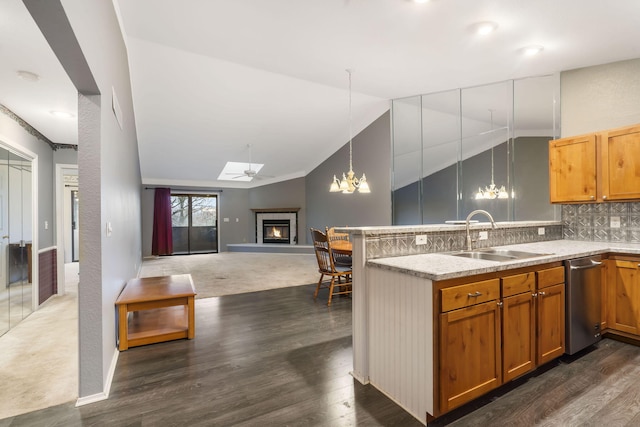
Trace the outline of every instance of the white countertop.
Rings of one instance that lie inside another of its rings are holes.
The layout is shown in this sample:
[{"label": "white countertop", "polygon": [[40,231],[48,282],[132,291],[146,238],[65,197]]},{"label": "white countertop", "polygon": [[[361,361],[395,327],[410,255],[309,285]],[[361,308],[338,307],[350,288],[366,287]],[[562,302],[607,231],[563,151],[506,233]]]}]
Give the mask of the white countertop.
[{"label": "white countertop", "polygon": [[538,257],[503,262],[465,258],[439,253],[412,255],[375,259],[367,261],[367,266],[385,269],[426,278],[432,280],[442,280],[541,264],[586,256],[612,252],[635,254],[640,254],[640,244],[634,243],[593,242],[565,240],[550,241],[500,246],[501,249],[506,249],[546,254]]}]

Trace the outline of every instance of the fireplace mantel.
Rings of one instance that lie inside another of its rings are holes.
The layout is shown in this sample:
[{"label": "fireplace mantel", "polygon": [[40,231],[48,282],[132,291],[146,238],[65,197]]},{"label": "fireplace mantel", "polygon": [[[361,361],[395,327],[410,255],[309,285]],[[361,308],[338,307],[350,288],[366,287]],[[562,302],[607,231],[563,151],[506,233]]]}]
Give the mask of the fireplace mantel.
[{"label": "fireplace mantel", "polygon": [[250,210],[256,213],[268,213],[272,212],[283,213],[297,212],[302,208],[253,208]]}]

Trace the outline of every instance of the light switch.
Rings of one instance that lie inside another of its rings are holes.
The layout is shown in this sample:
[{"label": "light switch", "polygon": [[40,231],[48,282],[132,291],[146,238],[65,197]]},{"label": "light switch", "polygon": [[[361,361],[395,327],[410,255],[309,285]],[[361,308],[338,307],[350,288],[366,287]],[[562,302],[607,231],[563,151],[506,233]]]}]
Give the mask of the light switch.
[{"label": "light switch", "polygon": [[44,223],[44,229],[47,230],[48,230],[48,225],[49,227],[48,221],[45,220]]},{"label": "light switch", "polygon": [[237,218],[235,220],[237,224],[239,222],[239,218]]},{"label": "light switch", "polygon": [[543,227],[539,227],[538,230],[538,235],[541,236],[545,235],[545,228]]},{"label": "light switch", "polygon": [[223,220],[223,222],[229,222],[229,218],[227,217],[226,216]]},{"label": "light switch", "polygon": [[106,235],[107,237],[111,237],[112,233],[112,227],[111,222],[107,222],[106,225]]},{"label": "light switch", "polygon": [[610,227],[613,228],[620,228],[621,226],[620,217],[618,216],[614,216],[610,217]]}]

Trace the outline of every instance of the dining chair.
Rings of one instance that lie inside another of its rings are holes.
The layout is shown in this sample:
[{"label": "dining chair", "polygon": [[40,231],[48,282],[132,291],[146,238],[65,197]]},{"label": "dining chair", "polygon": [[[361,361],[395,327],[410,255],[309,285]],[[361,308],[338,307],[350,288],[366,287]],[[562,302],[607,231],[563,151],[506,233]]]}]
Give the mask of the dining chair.
[{"label": "dining chair", "polygon": [[[320,273],[321,275],[314,293],[314,300],[316,299],[321,288],[329,288],[329,293],[327,306],[331,306],[333,295],[346,295],[352,293],[352,271],[350,266],[338,266],[334,261],[334,257],[331,246],[326,234],[320,230],[311,228],[312,239]],[[325,280],[326,275],[331,280]]]},{"label": "dining chair", "polygon": [[[334,261],[337,266],[350,267],[352,266],[352,255],[350,250],[347,252],[343,251],[339,251],[333,250]],[[326,236],[330,243],[337,242],[341,243],[344,242],[350,242],[348,233],[339,233],[335,231],[335,227],[325,227]]]}]

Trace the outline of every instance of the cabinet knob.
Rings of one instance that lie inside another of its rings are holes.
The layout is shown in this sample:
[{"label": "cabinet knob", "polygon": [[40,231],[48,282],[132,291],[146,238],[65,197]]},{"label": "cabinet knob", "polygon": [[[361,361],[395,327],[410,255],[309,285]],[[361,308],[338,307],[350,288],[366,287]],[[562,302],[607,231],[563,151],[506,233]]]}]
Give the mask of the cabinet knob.
[{"label": "cabinet knob", "polygon": [[536,297],[539,295],[537,293],[533,293],[532,296],[532,297]]},{"label": "cabinet knob", "polygon": [[594,200],[595,198],[594,194],[593,196],[592,194],[590,197],[591,200]]},{"label": "cabinet knob", "polygon": [[547,295],[546,294],[544,291],[540,291],[538,294],[538,295],[543,296]]},{"label": "cabinet knob", "polygon": [[500,307],[504,306],[503,305],[503,302],[501,301],[496,304]]},{"label": "cabinet knob", "polygon": [[605,195],[603,195],[603,200],[606,200],[607,198],[607,196]]},{"label": "cabinet knob", "polygon": [[468,293],[468,297],[478,297],[482,295],[482,293],[477,291],[473,293]]}]

